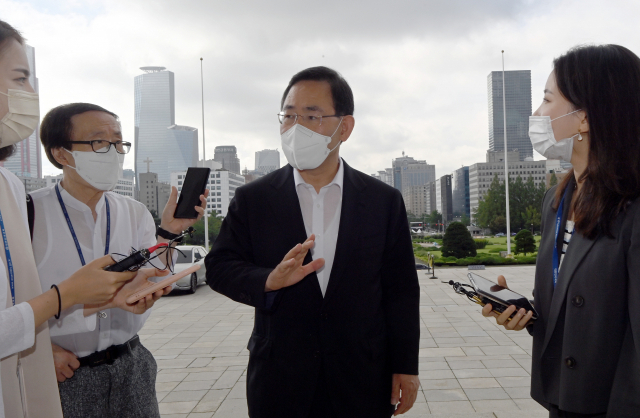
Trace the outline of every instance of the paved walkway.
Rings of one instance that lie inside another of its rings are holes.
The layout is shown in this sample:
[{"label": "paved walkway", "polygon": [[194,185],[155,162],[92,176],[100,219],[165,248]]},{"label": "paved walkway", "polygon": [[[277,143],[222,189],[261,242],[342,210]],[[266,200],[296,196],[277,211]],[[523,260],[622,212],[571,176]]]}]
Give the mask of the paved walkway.
[{"label": "paved walkway", "polygon": [[[547,417],[548,413],[529,397],[531,353],[531,339],[527,332],[507,332],[481,316],[479,307],[456,293],[440,280],[466,280],[467,268],[436,270],[439,280],[430,280],[424,271],[418,271],[421,288],[420,393],[412,410],[403,416],[415,418],[440,417],[481,417],[494,418]],[[248,354],[246,347],[253,325],[253,308],[232,301],[214,292],[204,285],[193,295],[170,295],[161,299],[140,334],[144,344],[155,356],[159,369],[156,386],[162,418],[176,418],[180,417],[225,418],[247,417],[245,385]],[[490,267],[476,273],[493,280],[500,274],[504,274],[513,290],[529,296],[533,285],[534,266]]]}]

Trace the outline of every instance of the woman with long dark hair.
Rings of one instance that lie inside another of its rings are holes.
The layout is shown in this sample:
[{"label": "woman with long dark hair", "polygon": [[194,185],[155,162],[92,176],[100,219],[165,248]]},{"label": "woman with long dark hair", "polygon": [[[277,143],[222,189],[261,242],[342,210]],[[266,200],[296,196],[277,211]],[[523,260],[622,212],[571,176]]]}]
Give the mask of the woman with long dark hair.
[{"label": "woman with long dark hair", "polygon": [[[530,119],[530,137],[535,149],[546,157],[563,159],[572,163],[573,168],[560,184],[550,189],[544,198],[542,210],[542,234],[536,267],[534,298],[538,319],[531,323],[531,312],[518,311],[510,322],[506,319],[517,310],[513,306],[498,316],[488,304],[483,309],[483,315],[496,317],[497,323],[513,330],[527,328],[533,337],[531,396],[550,411],[550,417],[640,417],[640,198],[640,58],[626,48],[616,45],[578,46],[554,60],[554,68],[547,81],[543,102]],[[501,275],[497,282],[506,287],[506,280]]]}]

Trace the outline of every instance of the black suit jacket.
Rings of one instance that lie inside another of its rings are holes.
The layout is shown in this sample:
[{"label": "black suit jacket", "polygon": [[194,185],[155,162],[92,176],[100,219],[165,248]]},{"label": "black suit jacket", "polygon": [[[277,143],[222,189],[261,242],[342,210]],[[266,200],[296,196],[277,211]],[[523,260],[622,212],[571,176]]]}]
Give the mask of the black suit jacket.
[{"label": "black suit jacket", "polygon": [[[290,249],[307,238],[293,177],[292,167],[288,165],[258,180],[237,189],[219,235],[206,259],[208,285],[215,290],[239,302],[256,307],[254,329],[248,344],[250,355],[247,377],[247,398],[250,417],[308,417],[321,367],[333,406],[341,417],[389,417],[392,410],[390,403],[392,373],[418,375],[419,325],[419,288],[408,224],[401,193],[386,184],[353,169],[344,163],[344,180],[342,208],[335,258],[324,299],[316,276],[313,272],[297,284],[279,291],[272,306],[267,310],[264,289],[267,277]],[[312,261],[309,253],[304,263]]]},{"label": "black suit jacket", "polygon": [[[552,275],[552,259],[554,247],[556,212],[552,207],[556,186],[548,191],[544,199],[542,219],[542,235],[536,266],[535,289],[535,307],[540,317],[532,326],[533,343],[531,396],[543,405],[554,404],[562,410],[586,414],[607,412],[610,417],[640,417],[640,202],[636,201],[628,205],[625,211],[613,223],[613,238],[605,236],[590,241],[578,232],[573,234],[560,270],[558,281],[554,291]],[[571,190],[564,207],[558,243],[560,249],[573,191],[572,183]]]}]

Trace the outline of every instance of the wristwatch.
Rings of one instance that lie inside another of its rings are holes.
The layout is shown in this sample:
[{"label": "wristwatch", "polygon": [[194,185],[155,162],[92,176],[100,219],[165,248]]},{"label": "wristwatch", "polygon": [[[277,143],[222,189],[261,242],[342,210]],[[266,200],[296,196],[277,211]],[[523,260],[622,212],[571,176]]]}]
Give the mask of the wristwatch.
[{"label": "wristwatch", "polygon": [[174,234],[158,226],[156,231],[157,235],[165,239],[170,240],[176,240],[173,242],[181,243],[183,239],[183,237],[179,234]]}]

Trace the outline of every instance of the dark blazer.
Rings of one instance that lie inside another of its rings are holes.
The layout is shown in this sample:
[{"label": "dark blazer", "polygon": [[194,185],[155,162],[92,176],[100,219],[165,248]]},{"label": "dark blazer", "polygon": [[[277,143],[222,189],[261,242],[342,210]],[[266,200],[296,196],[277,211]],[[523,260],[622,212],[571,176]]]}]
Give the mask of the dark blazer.
[{"label": "dark blazer", "polygon": [[[344,162],[344,182],[342,208],[336,252],[325,297],[323,298],[316,274],[310,274],[297,284],[277,291],[273,305],[267,308],[264,288],[267,277],[290,249],[307,238],[294,182],[292,167],[288,165],[264,177],[237,189],[219,235],[206,259],[207,280],[211,288],[239,302],[255,307],[255,324],[248,346],[250,354],[247,376],[247,398],[250,417],[308,417],[321,368],[333,407],[340,417],[358,418],[390,417],[392,409],[390,402],[392,373],[418,375],[419,325],[419,288],[408,223],[401,195],[396,189],[351,168]],[[308,253],[305,264],[312,260]]]},{"label": "dark blazer", "polygon": [[[609,417],[640,417],[640,202],[636,201],[628,205],[624,213],[614,220],[612,230],[613,238],[604,236],[591,241],[577,232],[572,235],[554,291],[552,275],[552,258],[554,246],[556,211],[552,208],[556,187],[549,190],[544,199],[542,214],[542,235],[536,266],[534,306],[540,316],[532,327],[533,343],[531,396],[543,405],[554,404],[562,410],[585,414],[606,412]],[[558,243],[560,249],[574,186],[570,183],[571,191],[564,206]]]}]

